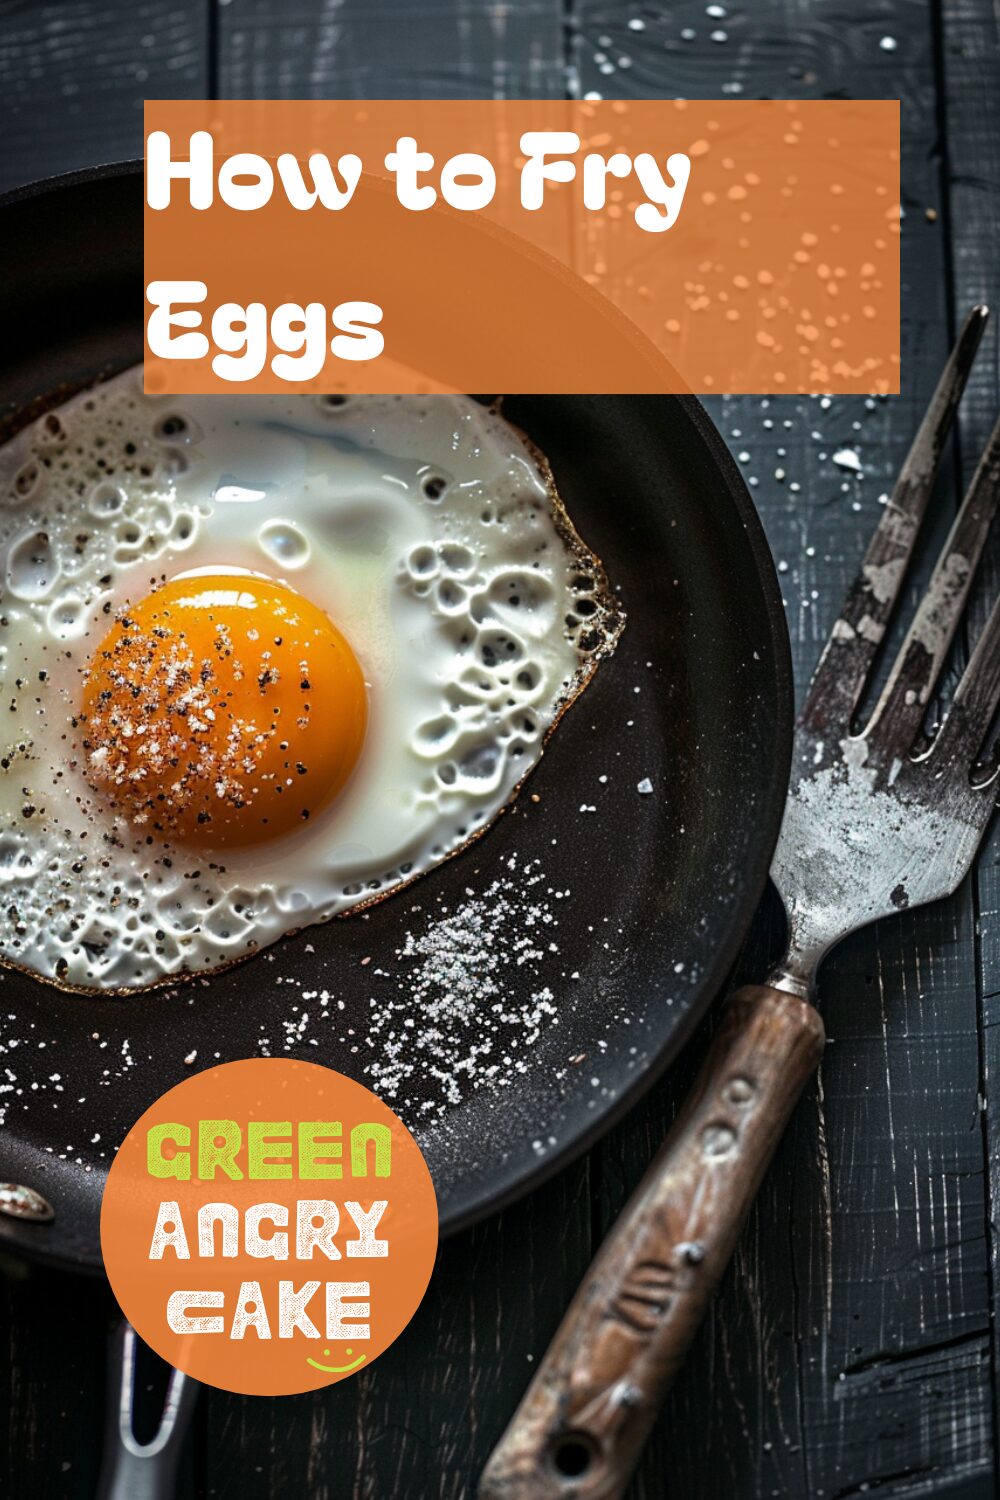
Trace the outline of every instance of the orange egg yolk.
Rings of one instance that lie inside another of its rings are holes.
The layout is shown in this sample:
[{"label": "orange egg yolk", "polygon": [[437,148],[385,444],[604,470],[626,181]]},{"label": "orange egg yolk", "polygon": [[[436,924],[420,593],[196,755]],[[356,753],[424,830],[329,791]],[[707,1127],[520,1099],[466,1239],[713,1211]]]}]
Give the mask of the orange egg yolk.
[{"label": "orange egg yolk", "polygon": [[314,817],[345,785],[360,755],[367,719],[366,687],[359,664],[346,640],[321,610],[285,586],[246,575],[218,575],[172,580],[120,614],[92,658],[84,683],[80,717],[87,779],[135,823],[160,837],[207,849],[257,844],[283,837]]}]

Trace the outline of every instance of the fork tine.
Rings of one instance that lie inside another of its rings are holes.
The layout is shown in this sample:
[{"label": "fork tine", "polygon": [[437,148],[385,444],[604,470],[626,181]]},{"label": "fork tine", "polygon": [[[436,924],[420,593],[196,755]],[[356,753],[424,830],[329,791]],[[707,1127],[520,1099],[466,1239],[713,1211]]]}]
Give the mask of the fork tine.
[{"label": "fork tine", "polygon": [[1000,499],[1000,419],[993,430],[928,587],[864,734],[868,736],[880,729],[889,743],[901,750],[912,747],[961,617]]},{"label": "fork tine", "polygon": [[978,348],[988,315],[988,307],[978,304],[971,310],[941,376],[864,559],[814,674],[800,720],[813,730],[842,734],[847,732],[898,595],[934,483],[942,450]]},{"label": "fork tine", "polygon": [[[992,721],[1000,704],[1000,600],[998,598],[963,674],[944,722],[930,748],[921,759],[931,757],[943,765],[964,763],[971,768],[983,747]],[[997,774],[996,770],[983,784],[989,784]]]}]

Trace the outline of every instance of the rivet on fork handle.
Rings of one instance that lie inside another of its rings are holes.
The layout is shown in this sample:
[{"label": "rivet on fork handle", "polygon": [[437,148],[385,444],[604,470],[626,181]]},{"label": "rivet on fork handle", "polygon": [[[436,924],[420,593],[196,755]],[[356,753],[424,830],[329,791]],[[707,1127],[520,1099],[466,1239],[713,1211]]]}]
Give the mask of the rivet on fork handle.
[{"label": "rivet on fork handle", "polygon": [[491,1458],[480,1485],[479,1500],[613,1500],[622,1495],[645,1439],[732,1253],[740,1229],[803,1086],[817,1066],[825,1041],[819,1013],[805,1000],[766,986],[748,986],[733,994],[695,1086],[662,1147],[589,1270],[520,1407]]}]

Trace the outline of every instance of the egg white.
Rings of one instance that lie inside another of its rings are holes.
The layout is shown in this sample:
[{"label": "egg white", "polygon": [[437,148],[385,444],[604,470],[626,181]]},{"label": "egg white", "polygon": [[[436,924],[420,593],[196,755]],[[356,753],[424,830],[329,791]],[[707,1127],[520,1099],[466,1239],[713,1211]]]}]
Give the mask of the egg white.
[{"label": "egg white", "polygon": [[[135,369],[72,399],[0,448],[0,724],[0,898],[8,915],[0,956],[66,987],[126,991],[226,965],[287,933],[386,894],[446,858],[489,823],[539,756],[546,733],[616,639],[621,623],[599,565],[571,530],[541,459],[502,417],[467,398],[145,397]],[[251,572],[283,582],[326,611],[355,650],[369,687],[370,724],[359,764],[341,796],[294,836],[211,855],[158,841],[91,790],[76,715],[85,667],[118,610],[179,574]]]}]

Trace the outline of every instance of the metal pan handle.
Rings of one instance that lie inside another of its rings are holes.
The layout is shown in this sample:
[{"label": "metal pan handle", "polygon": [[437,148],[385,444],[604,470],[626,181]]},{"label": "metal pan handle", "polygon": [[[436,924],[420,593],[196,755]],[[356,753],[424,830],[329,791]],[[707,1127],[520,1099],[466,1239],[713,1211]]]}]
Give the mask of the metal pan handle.
[{"label": "metal pan handle", "polygon": [[137,1376],[141,1345],[132,1327],[124,1320],[116,1331],[112,1343],[105,1450],[98,1492],[99,1500],[174,1500],[178,1459],[197,1398],[199,1383],[175,1369],[171,1372],[158,1428],[150,1439],[141,1443],[136,1436]]}]

